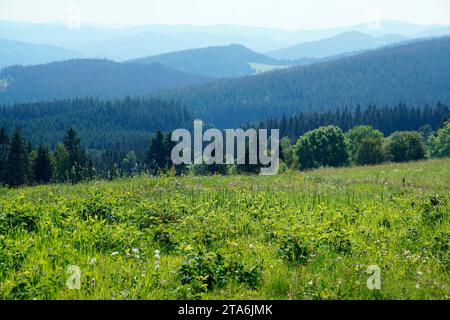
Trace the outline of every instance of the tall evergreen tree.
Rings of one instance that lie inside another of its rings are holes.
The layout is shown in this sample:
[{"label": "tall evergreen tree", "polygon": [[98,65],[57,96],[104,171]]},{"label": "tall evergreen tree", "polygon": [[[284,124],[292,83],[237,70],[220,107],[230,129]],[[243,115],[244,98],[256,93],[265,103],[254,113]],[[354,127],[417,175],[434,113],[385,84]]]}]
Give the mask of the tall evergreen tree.
[{"label": "tall evergreen tree", "polygon": [[167,157],[166,152],[167,150],[165,142],[164,135],[161,130],[158,130],[155,135],[150,141],[149,148],[146,154],[146,163],[150,170],[151,174],[158,174],[166,168],[167,162],[166,163]]},{"label": "tall evergreen tree", "polygon": [[84,151],[81,146],[81,143],[76,132],[71,126],[67,131],[64,137],[63,142],[65,148],[68,153],[68,168],[69,180],[74,183],[81,181],[83,179],[83,175],[85,164],[86,159]]},{"label": "tall evergreen tree", "polygon": [[0,185],[5,182],[4,181],[3,175],[6,162],[8,145],[8,137],[4,128],[0,128]]},{"label": "tall evergreen tree", "polygon": [[29,162],[27,146],[22,136],[20,129],[17,127],[11,139],[9,144],[7,157],[4,170],[4,178],[7,185],[12,186],[18,186],[26,184],[28,182],[29,172]]},{"label": "tall evergreen tree", "polygon": [[40,184],[44,184],[49,183],[52,179],[54,170],[50,152],[48,147],[40,146],[37,152],[37,155],[33,163],[33,168],[35,181]]}]

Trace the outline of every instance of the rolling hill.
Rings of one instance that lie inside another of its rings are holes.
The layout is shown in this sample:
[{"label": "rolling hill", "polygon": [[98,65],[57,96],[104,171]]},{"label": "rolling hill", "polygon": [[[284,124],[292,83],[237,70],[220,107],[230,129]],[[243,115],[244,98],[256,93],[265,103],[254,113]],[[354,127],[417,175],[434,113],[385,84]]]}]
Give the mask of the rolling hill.
[{"label": "rolling hill", "polygon": [[12,21],[0,21],[0,39],[5,39],[30,43],[44,43],[77,51],[82,53],[84,57],[117,59],[121,61],[176,51],[238,43],[258,52],[268,52],[305,42],[317,41],[323,39],[333,37],[342,33],[355,31],[378,37],[390,34],[397,34],[413,38],[418,34],[444,27],[439,25],[418,25],[399,21],[381,20],[376,29],[365,23],[336,28],[322,29],[307,29],[288,31],[267,28],[233,25],[218,25],[204,26],[182,25],[147,25],[131,27],[113,27],[84,24],[78,29],[68,29],[64,22],[42,24]]},{"label": "rolling hill", "polygon": [[157,90],[168,89],[205,83],[213,79],[205,76],[188,74],[174,70],[159,64],[144,65],[131,63],[125,64],[104,60],[78,59],[60,62],[25,67],[17,66],[5,68],[0,71],[0,104],[9,104],[17,102],[23,102],[44,101],[58,99],[91,96],[106,99],[120,98],[129,95],[134,96],[147,94]]},{"label": "rolling hill", "polygon": [[74,127],[79,133],[85,146],[90,149],[102,150],[106,149],[120,151],[136,150],[143,153],[148,146],[150,134],[158,129],[169,130],[180,127],[186,127],[192,125],[192,119],[190,115],[185,109],[175,102],[167,102],[156,99],[128,98],[111,101],[105,101],[93,98],[73,99],[66,99],[49,102],[42,102],[17,104],[13,107],[0,107],[0,128],[5,128],[7,132],[12,132],[15,126],[19,126],[34,145],[45,143],[55,148],[57,143],[61,142],[67,128]]},{"label": "rolling hill", "polygon": [[286,66],[286,62],[280,61],[255,52],[241,45],[230,45],[228,46],[220,46],[197,49],[188,50],[170,53],[133,60],[132,62],[146,64],[159,63],[183,72],[199,74],[220,78],[229,77],[235,77],[254,74],[258,73],[257,66],[267,66],[268,70]]},{"label": "rolling hill", "polygon": [[248,121],[257,121],[272,116],[278,116],[303,111],[321,111],[347,107],[352,108],[359,104],[366,106],[372,103],[378,105],[394,105],[400,102],[413,106],[419,106],[441,102],[450,104],[450,37],[426,40],[369,51],[361,54],[307,66],[291,68],[250,77],[222,80],[209,84],[192,88],[167,91],[158,93],[159,97],[179,100],[191,109],[196,116],[222,127],[237,126]]},{"label": "rolling hill", "polygon": [[346,32],[330,38],[323,39],[318,41],[302,43],[268,53],[269,56],[278,59],[283,59],[294,60],[307,57],[310,58],[321,58],[338,55],[345,53],[356,51],[372,49],[386,45],[407,40],[409,38],[396,34],[391,34],[380,37],[375,37],[359,32],[354,31],[350,32]]},{"label": "rolling hill", "polygon": [[27,65],[47,63],[55,61],[77,58],[81,57],[81,53],[50,45],[44,44],[33,44],[9,40],[0,39],[0,69],[7,66],[18,65]]}]

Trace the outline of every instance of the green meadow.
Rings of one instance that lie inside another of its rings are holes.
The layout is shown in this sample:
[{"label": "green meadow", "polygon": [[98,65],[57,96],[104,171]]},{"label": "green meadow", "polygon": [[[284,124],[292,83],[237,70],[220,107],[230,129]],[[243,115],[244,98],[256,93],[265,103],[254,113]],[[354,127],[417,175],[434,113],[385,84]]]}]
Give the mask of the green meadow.
[{"label": "green meadow", "polygon": [[[0,299],[450,299],[450,158],[411,163],[283,173],[275,176],[236,176],[183,177],[165,176],[154,178],[145,175],[111,181],[93,181],[74,185],[60,184],[12,189],[0,188]],[[375,275],[367,271],[370,266],[378,266],[381,285],[378,289],[367,285]]]}]

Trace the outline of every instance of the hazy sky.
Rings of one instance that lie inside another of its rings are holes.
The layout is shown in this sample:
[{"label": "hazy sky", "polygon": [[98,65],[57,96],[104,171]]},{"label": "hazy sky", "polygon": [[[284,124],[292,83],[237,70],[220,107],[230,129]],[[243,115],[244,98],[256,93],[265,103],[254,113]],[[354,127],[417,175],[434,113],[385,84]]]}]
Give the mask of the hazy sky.
[{"label": "hazy sky", "polygon": [[113,25],[172,24],[192,24],[196,25],[231,24],[262,26],[282,29],[319,28],[349,25],[364,22],[374,17],[412,22],[420,24],[450,24],[450,0],[120,0],[0,0],[0,19],[29,21],[33,22],[66,21],[68,17],[79,11],[82,23],[89,23]]}]

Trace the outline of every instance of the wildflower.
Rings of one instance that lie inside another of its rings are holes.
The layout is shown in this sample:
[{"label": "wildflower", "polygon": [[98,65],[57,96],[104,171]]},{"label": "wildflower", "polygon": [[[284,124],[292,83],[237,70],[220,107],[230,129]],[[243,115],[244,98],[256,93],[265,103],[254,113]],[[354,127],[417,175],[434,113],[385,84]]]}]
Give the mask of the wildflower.
[{"label": "wildflower", "polygon": [[132,248],[132,251],[131,249],[132,253],[139,254],[139,249],[137,248]]},{"label": "wildflower", "polygon": [[423,272],[419,271],[417,271],[417,274],[421,276],[422,274],[423,276]]},{"label": "wildflower", "polygon": [[115,256],[119,254],[119,252],[113,252],[113,254],[112,252],[110,256]]},{"label": "wildflower", "polygon": [[88,259],[88,264],[95,264],[97,262],[96,258],[92,258]]},{"label": "wildflower", "polygon": [[160,252],[159,250],[155,250],[155,256],[154,254],[155,261],[154,259],[155,269],[157,269],[158,271],[159,267]]},{"label": "wildflower", "polygon": [[418,285],[417,283],[415,286],[416,289],[419,289],[420,287],[419,283]]}]

